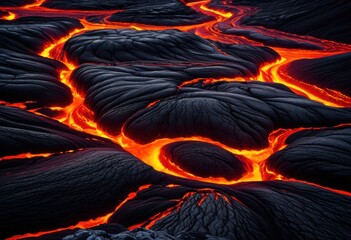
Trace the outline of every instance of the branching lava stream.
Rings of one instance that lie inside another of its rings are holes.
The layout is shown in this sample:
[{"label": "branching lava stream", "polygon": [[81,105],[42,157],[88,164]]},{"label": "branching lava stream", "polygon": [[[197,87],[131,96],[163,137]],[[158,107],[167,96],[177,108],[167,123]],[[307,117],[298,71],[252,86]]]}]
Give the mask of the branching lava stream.
[{"label": "branching lava stream", "polygon": [[[44,57],[62,61],[68,68],[60,73],[60,81],[70,88],[74,98],[72,104],[64,108],[56,107],[51,107],[51,110],[62,112],[55,119],[77,130],[110,139],[132,154],[157,170],[172,175],[204,182],[229,185],[240,182],[284,179],[284,177],[262,167],[262,163],[272,154],[284,148],[286,138],[292,134],[307,128],[287,129],[279,129],[269,134],[269,146],[259,150],[240,150],[232,148],[211,139],[198,136],[179,138],[161,138],[147,144],[139,144],[126,136],[122,127],[122,133],[118,136],[112,136],[99,129],[93,118],[93,112],[84,105],[84,96],[80,95],[70,82],[70,74],[78,67],[68,61],[62,54],[64,43],[73,36],[92,30],[130,28],[138,30],[155,30],[176,29],[193,32],[201,37],[225,43],[257,45],[262,46],[263,44],[244,37],[225,34],[220,31],[219,25],[225,25],[239,29],[252,29],[271,36],[274,35],[287,38],[301,40],[323,46],[325,50],[314,50],[290,49],[271,47],[281,56],[280,60],[260,66],[260,71],[255,79],[240,79],[244,81],[256,80],[267,82],[274,82],[283,84],[298,94],[329,106],[338,107],[351,107],[351,98],[339,92],[321,88],[301,82],[289,76],[286,70],[287,66],[293,61],[306,58],[310,59],[323,57],[347,52],[351,50],[351,46],[344,44],[308,37],[303,37],[284,33],[274,30],[269,30],[262,27],[249,27],[240,25],[240,19],[247,15],[252,13],[253,9],[246,7],[234,7],[221,10],[209,7],[210,0],[187,3],[191,8],[207,15],[213,16],[215,20],[200,24],[184,26],[155,26],[136,23],[110,22],[106,19],[117,10],[89,11],[69,11],[50,9],[41,6],[46,0],[39,0],[34,3],[20,8],[3,8],[10,13],[1,19],[12,20],[26,16],[68,16],[78,18],[84,27],[80,29],[75,29],[68,35],[44,47],[40,55]],[[203,178],[188,172],[173,164],[162,161],[161,148],[167,144],[188,140],[202,141],[216,145],[236,155],[251,166],[252,171],[248,173],[238,181],[229,181],[223,178]],[[79,222],[77,225],[68,227],[63,229],[87,228],[107,222],[112,213],[93,220]],[[15,236],[8,239],[15,239],[37,236],[62,230],[58,229],[51,231]],[[87,16],[99,15],[104,16],[104,21],[100,23],[92,23],[86,20]],[[8,160],[14,158],[38,156],[49,156],[28,154],[6,157],[0,160]],[[137,192],[129,194],[127,198],[116,207],[115,212],[125,203],[136,196]],[[213,79],[211,81],[237,81],[237,78]],[[22,104],[12,104],[2,102],[2,104],[24,108]],[[148,185],[141,187],[138,192],[150,186]],[[154,219],[158,219],[166,214],[162,214]],[[39,114],[33,108],[32,113]]]}]

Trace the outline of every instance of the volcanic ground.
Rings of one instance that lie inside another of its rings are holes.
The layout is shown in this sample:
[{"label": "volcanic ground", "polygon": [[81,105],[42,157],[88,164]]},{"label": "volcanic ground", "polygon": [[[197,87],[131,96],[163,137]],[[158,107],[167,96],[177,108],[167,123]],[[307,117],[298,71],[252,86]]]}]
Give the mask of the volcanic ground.
[{"label": "volcanic ground", "polygon": [[154,240],[250,240],[351,239],[351,3],[347,0],[201,0],[69,0],[0,0],[0,239],[65,240]]}]

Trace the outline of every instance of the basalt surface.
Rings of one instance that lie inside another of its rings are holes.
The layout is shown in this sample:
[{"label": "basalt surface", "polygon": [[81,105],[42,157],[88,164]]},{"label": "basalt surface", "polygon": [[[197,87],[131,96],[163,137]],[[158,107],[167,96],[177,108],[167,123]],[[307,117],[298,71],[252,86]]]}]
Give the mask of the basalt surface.
[{"label": "basalt surface", "polygon": [[348,239],[351,235],[351,190],[350,186],[351,160],[350,26],[349,1],[314,0],[224,1],[220,0],[190,1],[179,0],[115,1],[12,0],[0,2],[0,238],[9,240],[20,239],[43,240],[62,239],[66,240],[189,239],[219,240],[286,239]]}]

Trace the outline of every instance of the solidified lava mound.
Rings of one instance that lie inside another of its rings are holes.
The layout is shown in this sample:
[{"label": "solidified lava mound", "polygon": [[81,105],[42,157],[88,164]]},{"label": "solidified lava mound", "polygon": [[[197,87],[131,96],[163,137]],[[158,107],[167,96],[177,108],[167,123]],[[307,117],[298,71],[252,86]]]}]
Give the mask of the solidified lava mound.
[{"label": "solidified lava mound", "polygon": [[229,152],[217,146],[202,142],[190,141],[183,142],[177,142],[164,146],[162,150],[162,155],[172,163],[189,172],[202,177],[223,177],[228,180],[237,180],[241,178],[243,174],[248,171],[247,167],[245,163]]},{"label": "solidified lava mound", "polygon": [[[351,19],[351,15],[347,14],[351,9],[351,3],[347,0],[321,0],[268,0],[264,1],[258,0],[235,0],[229,1],[229,5],[238,5],[251,6],[257,9],[251,14],[242,18],[242,23],[248,25],[257,25],[275,29],[286,32],[302,35],[309,35],[319,38],[342,42],[351,43],[350,26],[345,23],[350,23]],[[221,4],[219,0],[214,0],[214,4]]]},{"label": "solidified lava mound", "polygon": [[344,1],[270,0],[266,1],[224,0],[187,1],[183,0],[112,1],[13,0],[0,3],[0,239],[65,240],[104,239],[118,240],[167,239],[179,240],[194,239],[214,240],[291,239],[348,239],[351,235],[351,87],[350,2]]}]

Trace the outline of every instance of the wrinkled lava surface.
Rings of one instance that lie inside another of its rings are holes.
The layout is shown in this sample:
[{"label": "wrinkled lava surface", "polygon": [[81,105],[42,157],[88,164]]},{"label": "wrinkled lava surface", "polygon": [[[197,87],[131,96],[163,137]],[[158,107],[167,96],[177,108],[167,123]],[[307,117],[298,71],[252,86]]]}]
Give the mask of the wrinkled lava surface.
[{"label": "wrinkled lava surface", "polygon": [[0,239],[67,240],[98,239],[175,239],[241,240],[264,239],[349,239],[351,235],[351,17],[350,1],[316,0],[237,0],[119,0],[8,0],[0,3]]}]

